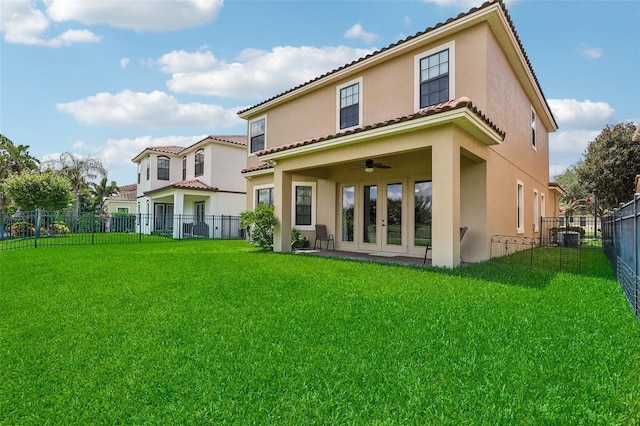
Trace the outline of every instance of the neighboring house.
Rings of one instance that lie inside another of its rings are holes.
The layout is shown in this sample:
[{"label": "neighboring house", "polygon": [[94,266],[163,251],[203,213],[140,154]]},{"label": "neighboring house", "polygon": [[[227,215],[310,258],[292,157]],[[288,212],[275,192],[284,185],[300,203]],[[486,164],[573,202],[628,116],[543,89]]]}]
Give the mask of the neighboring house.
[{"label": "neighboring house", "polygon": [[137,191],[137,184],[132,184],[128,185],[119,186],[119,192],[106,198],[104,204],[105,212],[110,215],[117,213],[133,214],[137,213],[136,207]]},{"label": "neighboring house", "polygon": [[[503,2],[491,2],[410,37],[237,113],[248,122],[248,161],[243,172],[248,181],[247,208],[252,209],[260,202],[273,203],[279,222],[274,234],[274,251],[290,251],[291,227],[302,229],[313,241],[315,224],[325,224],[334,236],[337,250],[424,257],[426,242],[432,240],[432,265],[448,267],[459,265],[461,253],[466,261],[479,261],[490,257],[490,241],[492,234],[538,236],[540,217],[558,214],[560,190],[549,183],[549,133],[557,130],[557,125]],[[459,229],[469,227],[461,244]]]},{"label": "neighboring house", "polygon": [[246,181],[239,172],[246,163],[246,153],[247,137],[243,135],[232,136],[209,136],[188,147],[172,146],[148,147],[133,159],[138,169],[137,202],[137,212],[141,214],[142,233],[150,233],[158,232],[178,238],[188,235],[213,238],[226,233],[213,219],[219,216],[238,216],[246,204]]}]

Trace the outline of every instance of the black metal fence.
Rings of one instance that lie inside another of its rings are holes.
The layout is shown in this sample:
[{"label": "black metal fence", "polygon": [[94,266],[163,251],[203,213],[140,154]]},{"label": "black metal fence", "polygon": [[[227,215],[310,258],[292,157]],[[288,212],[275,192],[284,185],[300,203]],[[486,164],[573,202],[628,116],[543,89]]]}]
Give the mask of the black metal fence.
[{"label": "black metal fence", "polygon": [[603,217],[602,223],[603,227],[603,242],[604,250],[614,270],[617,279],[621,286],[623,291],[640,322],[640,194],[636,194],[635,199],[624,205]]},{"label": "black metal fence", "polygon": [[0,250],[4,250],[31,247],[62,245],[82,245],[171,241],[199,238],[212,239],[245,239],[245,231],[240,225],[239,216],[187,215],[106,214],[85,213],[75,214],[71,212],[53,212],[37,210],[35,211],[19,212],[11,215],[0,213]]},{"label": "black metal fence", "polygon": [[598,258],[603,259],[601,224],[600,220],[590,216],[580,217],[545,217],[540,220],[538,236],[534,237],[495,235],[491,237],[491,258],[502,258],[502,261],[541,267],[554,270],[580,274],[602,276],[610,272],[601,269],[602,262],[598,262]]}]

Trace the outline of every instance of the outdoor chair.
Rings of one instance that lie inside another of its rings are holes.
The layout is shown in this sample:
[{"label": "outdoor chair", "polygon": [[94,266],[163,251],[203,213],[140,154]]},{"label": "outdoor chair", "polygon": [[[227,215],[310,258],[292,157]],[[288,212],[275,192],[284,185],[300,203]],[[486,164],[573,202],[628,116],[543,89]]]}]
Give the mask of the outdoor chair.
[{"label": "outdoor chair", "polygon": [[[426,264],[426,263],[428,252],[432,247],[431,246],[431,242],[430,240],[427,244],[424,258],[423,265]],[[460,228],[460,242],[462,242],[462,240],[465,234],[468,229],[469,228],[465,226]],[[461,255],[460,256],[461,263],[465,263]]]},{"label": "outdoor chair", "polygon": [[333,248],[335,251],[335,243],[333,234],[328,234],[326,225],[320,225],[316,224],[315,227],[316,235],[314,243],[314,250],[316,247],[316,243],[320,240],[320,249],[322,249],[322,242],[327,240],[327,249],[329,249],[329,243],[333,244]]}]

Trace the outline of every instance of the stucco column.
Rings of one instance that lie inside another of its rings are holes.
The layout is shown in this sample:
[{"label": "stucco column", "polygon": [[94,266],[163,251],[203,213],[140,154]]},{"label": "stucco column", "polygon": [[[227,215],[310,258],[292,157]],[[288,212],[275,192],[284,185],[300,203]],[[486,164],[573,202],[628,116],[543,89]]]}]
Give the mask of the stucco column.
[{"label": "stucco column", "polygon": [[460,265],[460,147],[454,140],[448,141],[441,140],[433,145],[432,158],[432,242],[433,246],[432,253],[432,265],[451,268]]},{"label": "stucco column", "polygon": [[291,218],[292,202],[292,177],[290,172],[283,171],[276,166],[274,172],[274,198],[275,214],[278,220],[278,224],[274,230],[274,246],[273,248],[275,252],[291,252],[291,234],[292,222]]},{"label": "stucco column", "polygon": [[180,192],[176,192],[174,195],[174,205],[173,228],[173,238],[178,239],[182,238],[182,224],[184,221],[182,216],[184,211],[184,194]]}]

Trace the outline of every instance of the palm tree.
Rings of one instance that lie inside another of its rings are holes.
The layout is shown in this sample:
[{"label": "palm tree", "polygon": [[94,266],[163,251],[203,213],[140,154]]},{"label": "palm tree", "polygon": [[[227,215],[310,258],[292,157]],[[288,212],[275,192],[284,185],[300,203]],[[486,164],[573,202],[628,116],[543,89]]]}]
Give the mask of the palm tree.
[{"label": "palm tree", "polygon": [[[30,170],[38,170],[39,160],[28,153],[29,146],[20,144],[16,146],[13,142],[4,135],[0,134],[0,182],[13,174],[20,174],[25,171]],[[7,204],[6,195],[0,190],[0,209],[4,209]]]},{"label": "palm tree", "polygon": [[69,179],[71,183],[74,196],[72,207],[74,216],[78,216],[80,208],[81,195],[87,192],[88,186],[88,180],[100,177],[105,178],[107,173],[101,159],[97,158],[78,156],[68,152],[60,154],[57,158],[51,158],[43,163],[44,168],[57,170]]},{"label": "palm tree", "polygon": [[109,184],[107,177],[103,177],[99,183],[91,182],[90,185],[90,190],[92,197],[92,202],[94,211],[99,212],[103,211],[105,199],[110,196],[117,193],[119,189],[115,181],[111,181]]}]

